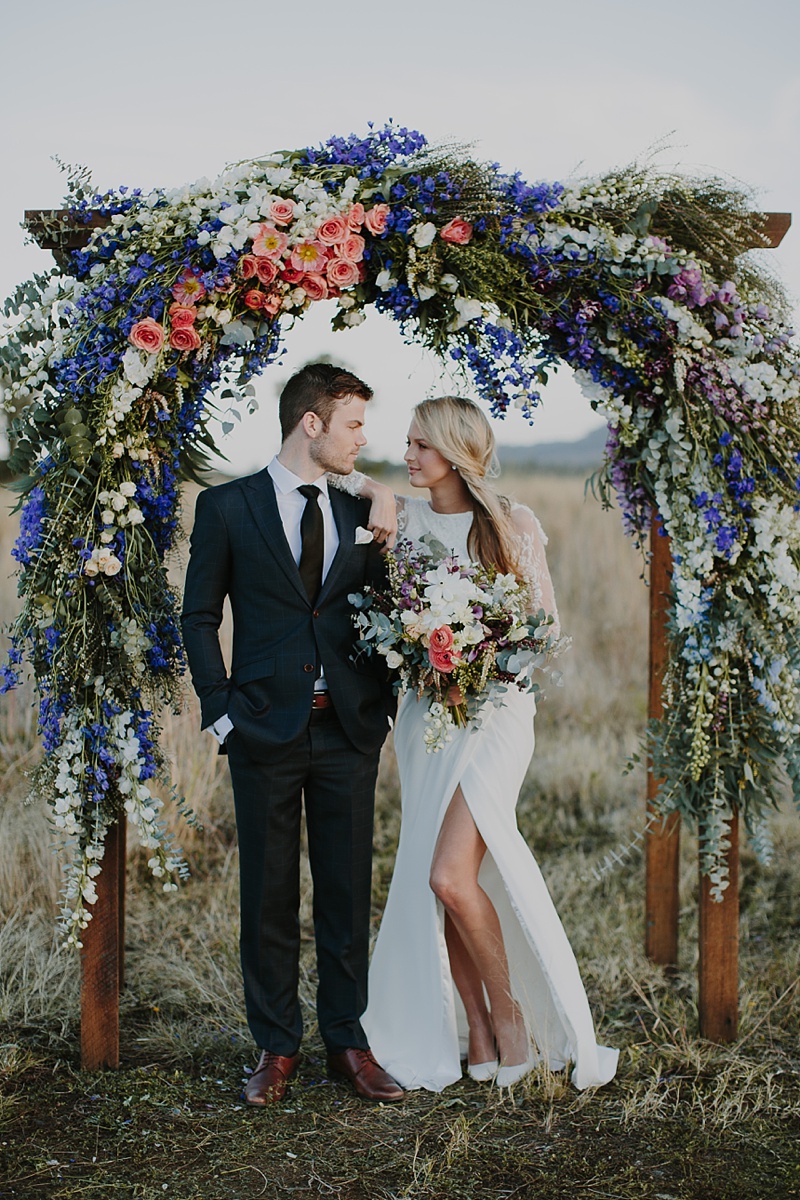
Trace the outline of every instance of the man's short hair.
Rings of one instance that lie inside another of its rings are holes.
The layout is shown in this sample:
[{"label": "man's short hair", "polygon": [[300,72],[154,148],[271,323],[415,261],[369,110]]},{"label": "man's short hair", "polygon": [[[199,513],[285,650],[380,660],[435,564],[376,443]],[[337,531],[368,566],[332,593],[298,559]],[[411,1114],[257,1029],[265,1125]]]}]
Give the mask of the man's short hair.
[{"label": "man's short hair", "polygon": [[293,375],[282,390],[279,402],[279,416],[283,441],[287,438],[298,425],[306,412],[314,412],[327,427],[337,402],[345,396],[355,396],[366,401],[372,398],[373,390],[359,378],[347,370],[326,363],[312,363],[306,365]]}]

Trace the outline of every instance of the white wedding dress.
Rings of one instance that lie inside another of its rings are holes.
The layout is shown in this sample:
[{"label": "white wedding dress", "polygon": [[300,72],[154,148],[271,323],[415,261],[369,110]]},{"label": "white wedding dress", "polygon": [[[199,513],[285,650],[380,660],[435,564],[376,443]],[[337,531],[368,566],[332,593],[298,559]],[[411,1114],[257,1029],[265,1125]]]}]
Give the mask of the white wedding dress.
[{"label": "white wedding dress", "polygon": [[[580,1089],[608,1082],[615,1074],[619,1051],[598,1045],[577,963],[540,871],[516,824],[515,804],[533,753],[535,698],[511,686],[501,707],[485,704],[479,729],[455,729],[452,740],[436,753],[426,754],[423,739],[427,702],[408,692],[401,700],[393,733],[402,791],[402,825],[394,873],[369,972],[369,1004],[362,1022],[377,1060],[404,1087],[439,1091],[462,1077],[461,1057],[466,1054],[467,1028],[464,1010],[452,979],[444,928],[444,910],[429,886],[430,866],[443,817],[458,784],[487,848],[478,878],[500,918],[508,960],[512,992],[523,1010],[535,1059],[557,1071],[572,1063],[571,1081]],[[400,513],[400,535],[417,541],[428,532],[465,561],[472,513],[438,514],[423,499],[407,499]],[[523,509],[522,521],[531,531],[520,536],[520,561],[533,590],[533,607],[555,611],[541,528],[530,510]]]}]

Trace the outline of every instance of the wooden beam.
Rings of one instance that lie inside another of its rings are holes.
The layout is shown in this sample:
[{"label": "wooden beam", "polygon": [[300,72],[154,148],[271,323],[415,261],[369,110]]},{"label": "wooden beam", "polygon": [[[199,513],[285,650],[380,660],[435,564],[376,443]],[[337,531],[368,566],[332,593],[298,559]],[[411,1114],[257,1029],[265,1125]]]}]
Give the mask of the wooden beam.
[{"label": "wooden beam", "polygon": [[[656,823],[647,835],[645,847],[646,863],[645,908],[645,950],[648,957],[656,963],[670,969],[677,967],[678,950],[680,816],[672,813],[662,827]],[[652,721],[662,718],[662,684],[669,657],[667,634],[667,617],[670,600],[672,566],[669,539],[658,534],[658,518],[654,516],[651,526],[650,547],[650,637],[648,715]],[[647,817],[654,815],[654,799],[660,782],[653,775],[652,762],[648,757],[647,788]]]},{"label": "wooden beam", "polygon": [[700,1035],[714,1042],[725,1043],[735,1041],[738,1031],[739,882],[739,817],[734,813],[729,837],[730,847],[726,855],[729,874],[729,884],[720,903],[712,899],[709,877],[700,874],[698,996]]},{"label": "wooden beam", "polygon": [[792,217],[791,213],[768,212],[763,214],[765,218],[764,233],[767,248],[775,248],[780,245],[784,237],[791,225]]},{"label": "wooden beam", "polygon": [[125,866],[125,822],[123,817],[110,827],[107,834],[101,872],[97,879],[97,899],[91,907],[92,918],[82,935],[83,948],[81,952],[81,1064],[83,1069],[118,1068],[120,1063],[119,1023],[119,999],[122,965],[121,945],[123,937],[120,900],[123,894]]}]

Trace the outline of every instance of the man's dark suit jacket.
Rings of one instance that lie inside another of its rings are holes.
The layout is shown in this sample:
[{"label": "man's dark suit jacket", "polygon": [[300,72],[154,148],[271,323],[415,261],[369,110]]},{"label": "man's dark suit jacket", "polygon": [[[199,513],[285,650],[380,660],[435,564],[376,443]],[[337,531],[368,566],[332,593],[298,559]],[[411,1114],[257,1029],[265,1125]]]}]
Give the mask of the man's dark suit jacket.
[{"label": "man's dark suit jacket", "polygon": [[[356,667],[352,660],[355,633],[348,594],[385,579],[384,564],[374,543],[356,544],[356,527],[368,524],[369,503],[331,488],[330,498],[340,544],[314,605],[309,602],[285,536],[272,480],[266,468],[255,475],[207,489],[198,496],[181,622],[193,684],[201,700],[203,728],[227,712],[249,755],[259,760],[272,760],[304,733],[308,725],[315,680],[322,665],[330,695],[343,729],[355,748],[364,753],[378,752],[387,732],[387,716],[395,708],[391,690],[369,662]],[[218,637],[226,594],[230,598],[234,628],[231,671],[228,676]]]}]

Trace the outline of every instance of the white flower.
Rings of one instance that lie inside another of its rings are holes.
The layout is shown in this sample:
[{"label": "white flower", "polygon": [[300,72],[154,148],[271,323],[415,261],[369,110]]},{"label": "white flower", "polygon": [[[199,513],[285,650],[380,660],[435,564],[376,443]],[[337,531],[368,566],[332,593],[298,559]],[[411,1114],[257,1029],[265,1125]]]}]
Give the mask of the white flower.
[{"label": "white flower", "polygon": [[436,237],[437,230],[435,224],[431,222],[427,222],[415,226],[412,231],[412,239],[415,245],[420,248],[424,248],[430,246]]},{"label": "white flower", "polygon": [[377,276],[375,282],[378,289],[384,292],[389,291],[397,285],[397,279],[393,276],[389,270],[383,269]]},{"label": "white flower", "polygon": [[416,289],[419,300],[424,302],[434,297],[437,293],[436,288],[423,284],[419,284]]},{"label": "white flower", "polygon": [[403,662],[403,655],[397,651],[391,650],[385,656],[387,666],[391,669],[396,669],[402,666]]},{"label": "white flower", "polygon": [[459,282],[455,276],[449,273],[444,273],[439,280],[439,290],[453,295],[458,290]]},{"label": "white flower", "polygon": [[357,310],[346,313],[342,319],[344,324],[353,327],[358,326],[366,320],[366,314],[361,310]]},{"label": "white flower", "polygon": [[132,481],[124,481],[120,484],[119,491],[123,497],[133,497],[135,494],[137,489],[136,484]]},{"label": "white flower", "polygon": [[459,297],[455,297],[454,304],[458,315],[449,326],[450,331],[455,331],[461,328],[473,320],[482,316],[483,311],[481,303],[476,300]]}]

